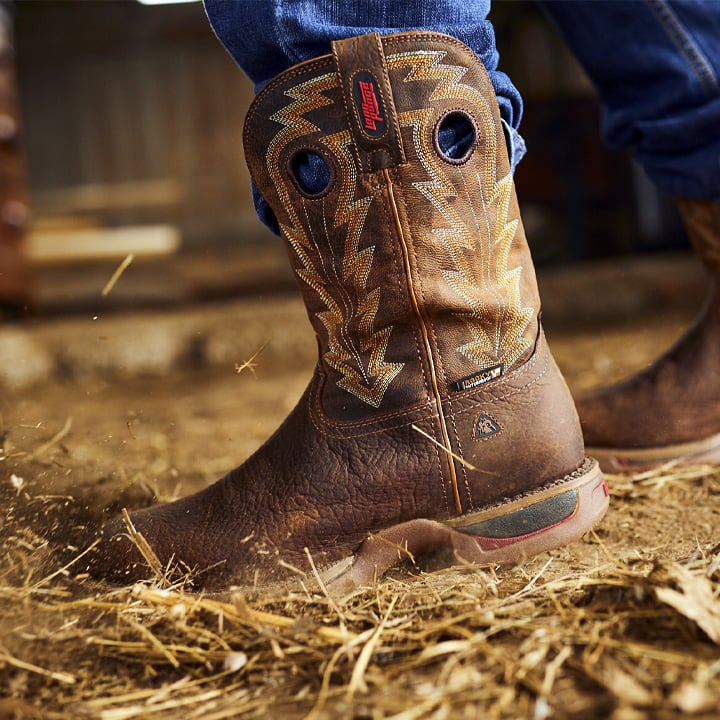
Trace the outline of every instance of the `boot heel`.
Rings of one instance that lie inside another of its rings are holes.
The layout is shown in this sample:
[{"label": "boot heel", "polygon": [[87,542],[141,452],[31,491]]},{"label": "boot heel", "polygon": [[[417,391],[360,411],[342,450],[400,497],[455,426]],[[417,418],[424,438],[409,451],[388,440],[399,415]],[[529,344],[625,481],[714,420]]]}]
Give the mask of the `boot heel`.
[{"label": "boot heel", "polygon": [[556,485],[507,503],[475,513],[469,514],[447,524],[459,534],[471,538],[476,547],[469,546],[466,542],[457,542],[474,556],[468,560],[487,563],[515,562],[539,553],[568,543],[578,539],[593,527],[605,514],[609,501],[609,491],[607,482],[597,462],[588,457],[582,467],[568,479]]},{"label": "boot heel", "polygon": [[601,520],[609,505],[609,492],[607,483],[595,459],[587,458],[584,464],[561,483],[502,505],[467,515],[452,521],[441,522],[425,519],[414,520],[391,527],[371,536],[361,545],[356,554],[330,566],[322,575],[324,583],[334,592],[344,592],[356,587],[370,584],[386,570],[404,560],[443,547],[452,547],[458,560],[483,565],[519,562],[529,557],[561,546],[580,538]]}]

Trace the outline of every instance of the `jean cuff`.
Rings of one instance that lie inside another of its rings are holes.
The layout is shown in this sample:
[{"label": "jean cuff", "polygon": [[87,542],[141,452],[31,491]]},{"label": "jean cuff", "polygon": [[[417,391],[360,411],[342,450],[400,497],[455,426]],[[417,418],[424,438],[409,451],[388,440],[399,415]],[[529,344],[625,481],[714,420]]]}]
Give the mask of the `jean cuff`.
[{"label": "jean cuff", "polygon": [[501,117],[501,122],[505,136],[507,149],[511,170],[514,173],[516,166],[524,156],[527,150],[524,139],[517,130],[512,127]]}]

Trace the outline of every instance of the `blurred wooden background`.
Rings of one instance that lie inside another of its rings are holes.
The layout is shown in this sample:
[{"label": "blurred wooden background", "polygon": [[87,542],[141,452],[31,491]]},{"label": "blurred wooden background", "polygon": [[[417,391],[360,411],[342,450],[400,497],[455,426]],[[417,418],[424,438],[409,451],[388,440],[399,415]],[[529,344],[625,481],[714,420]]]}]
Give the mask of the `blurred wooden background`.
[{"label": "blurred wooden background", "polygon": [[[212,33],[201,3],[145,7],[134,0],[4,2],[14,12],[15,59],[33,218],[24,247],[33,272],[35,305],[45,312],[153,305],[247,293],[255,294],[293,286],[282,246],[254,217],[242,147],[242,125],[253,89]],[[517,185],[530,243],[540,266],[650,249],[681,247],[684,242],[667,199],[660,198],[625,154],[605,151],[599,136],[599,108],[591,86],[533,2],[495,2],[492,17],[496,25],[502,66],[522,91],[527,104],[522,129],[530,151],[518,169]],[[118,263],[132,251],[137,258],[108,298],[99,292]]]}]

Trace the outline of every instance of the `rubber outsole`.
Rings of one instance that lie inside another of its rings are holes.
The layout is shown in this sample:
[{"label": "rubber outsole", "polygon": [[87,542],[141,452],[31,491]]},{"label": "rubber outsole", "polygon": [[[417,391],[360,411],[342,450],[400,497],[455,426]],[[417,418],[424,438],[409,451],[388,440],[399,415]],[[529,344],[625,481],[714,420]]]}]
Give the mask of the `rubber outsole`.
[{"label": "rubber outsole", "polygon": [[671,463],[678,466],[683,466],[707,464],[720,464],[720,433],[707,438],[692,442],[653,448],[630,449],[610,448],[586,448],[587,453],[598,460],[601,469],[605,472],[616,474],[626,474],[646,471]]},{"label": "rubber outsole", "polygon": [[371,584],[375,578],[403,560],[443,547],[452,548],[459,562],[482,565],[516,563],[534,555],[562,546],[579,539],[600,521],[607,509],[609,501],[608,485],[597,461],[588,457],[583,466],[563,481],[511,501],[462,516],[451,521],[416,519],[380,531],[363,542],[356,554],[334,564],[321,574],[327,588],[340,592],[356,587]]}]

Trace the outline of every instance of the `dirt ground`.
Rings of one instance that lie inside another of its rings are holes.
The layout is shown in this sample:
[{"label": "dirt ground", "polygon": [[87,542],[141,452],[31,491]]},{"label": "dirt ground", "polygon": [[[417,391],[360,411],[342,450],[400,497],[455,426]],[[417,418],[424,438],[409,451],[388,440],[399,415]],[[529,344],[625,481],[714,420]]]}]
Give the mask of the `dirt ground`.
[{"label": "dirt ground", "polygon": [[[231,592],[213,597],[145,584],[123,589],[95,582],[74,571],[72,559],[82,551],[82,528],[99,522],[103,514],[179,497],[213,481],[247,457],[277,426],[301,394],[311,370],[306,357],[290,362],[270,347],[257,356],[254,366],[238,373],[232,364],[126,377],[111,373],[51,380],[4,392],[0,400],[0,482],[3,510],[0,539],[0,718],[228,718],[232,717],[403,718],[617,718],[720,717],[720,472],[713,468],[668,469],[632,478],[610,477],[612,507],[603,523],[581,542],[513,568],[438,568],[439,558],[402,567],[371,587],[334,600],[308,589]],[[575,392],[614,379],[644,364],[675,337],[686,317],[661,315],[639,325],[578,331],[548,330],[551,348]],[[261,347],[255,343],[236,357],[240,365]],[[267,321],[259,310],[253,313],[261,336]],[[270,342],[286,330],[275,325]],[[61,556],[50,552],[58,544],[66,546]]]}]

